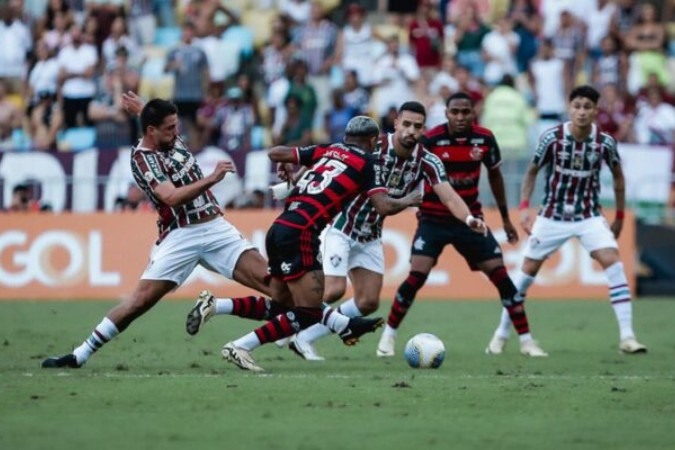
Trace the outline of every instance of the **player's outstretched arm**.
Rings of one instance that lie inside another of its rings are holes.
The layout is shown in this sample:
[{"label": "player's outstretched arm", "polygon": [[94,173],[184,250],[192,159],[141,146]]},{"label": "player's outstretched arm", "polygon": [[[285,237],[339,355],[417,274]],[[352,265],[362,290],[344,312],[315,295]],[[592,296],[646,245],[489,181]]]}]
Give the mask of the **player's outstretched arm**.
[{"label": "player's outstretched arm", "polygon": [[521,202],[519,206],[521,222],[521,225],[523,229],[528,235],[531,234],[531,229],[533,224],[533,220],[529,209],[530,205],[529,201],[533,192],[537,175],[539,170],[539,165],[530,162],[523,180],[521,191]]},{"label": "player's outstretched arm", "polygon": [[416,189],[404,197],[400,198],[396,198],[390,197],[385,191],[379,191],[369,197],[377,213],[383,216],[396,214],[401,211],[410,206],[419,206],[422,201],[422,195],[420,191]]},{"label": "player's outstretched arm", "polygon": [[213,172],[209,175],[193,183],[179,187],[174,186],[171,182],[165,181],[157,185],[153,190],[157,198],[165,204],[171,207],[177,207],[193,200],[204,193],[208,189],[223,179],[228,172],[237,172],[232,161],[223,161],[218,162]]},{"label": "player's outstretched arm", "polygon": [[623,227],[625,200],[625,180],[621,164],[616,164],[611,170],[613,177],[615,200],[616,216],[610,227],[616,239],[618,239]]},{"label": "player's outstretched arm", "polygon": [[487,228],[484,222],[480,219],[473,216],[465,202],[448,182],[442,182],[433,186],[434,191],[441,201],[455,217],[463,221],[475,232],[483,234],[487,232]]}]

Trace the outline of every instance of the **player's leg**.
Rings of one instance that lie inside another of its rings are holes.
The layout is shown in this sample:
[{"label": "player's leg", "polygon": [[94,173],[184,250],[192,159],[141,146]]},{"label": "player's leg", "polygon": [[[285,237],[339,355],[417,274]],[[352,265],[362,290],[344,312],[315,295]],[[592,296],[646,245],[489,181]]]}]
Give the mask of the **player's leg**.
[{"label": "player's leg", "polygon": [[583,227],[579,231],[579,237],[582,245],[602,267],[607,277],[609,289],[609,299],[617,320],[620,332],[620,351],[631,354],[647,352],[647,348],[636,339],[633,327],[631,294],[624,268],[619,255],[618,245],[604,218],[599,217],[588,219],[582,222]]},{"label": "player's leg", "polygon": [[183,228],[172,231],[159,245],[154,247],[151,256],[151,260],[141,277],[140,281],[132,295],[111,310],[95,328],[88,338],[70,354],[57,358],[46,358],[41,365],[46,368],[61,367],[80,367],[97,351],[109,341],[127,328],[134,320],[142,315],[158,302],[163,296],[183,283],[195,267],[199,258],[198,249],[200,245],[194,245],[194,241],[198,238],[198,232],[193,229]]}]

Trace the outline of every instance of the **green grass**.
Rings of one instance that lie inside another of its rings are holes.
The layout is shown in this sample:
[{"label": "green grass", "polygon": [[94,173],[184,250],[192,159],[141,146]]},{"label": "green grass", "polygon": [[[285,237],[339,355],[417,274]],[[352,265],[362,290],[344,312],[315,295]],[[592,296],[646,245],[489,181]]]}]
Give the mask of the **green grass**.
[{"label": "green grass", "polygon": [[[220,360],[220,345],[254,328],[255,322],[229,317],[215,317],[196,338],[185,335],[183,323],[190,302],[163,302],[78,370],[48,371],[38,368],[42,357],[65,352],[83,340],[112,304],[103,302],[0,302],[0,449],[206,449],[490,449],[672,449],[675,445],[675,344],[672,321],[675,316],[675,300],[642,300],[635,302],[636,331],[649,349],[649,355],[627,356],[617,353],[618,335],[613,314],[606,302],[528,302],[533,332],[551,357],[532,361],[519,355],[514,341],[500,358],[487,356],[482,352],[498,318],[499,306],[490,302],[418,302],[401,328],[396,357],[384,361],[373,356],[378,336],[369,335],[355,348],[346,348],[335,338],[323,340],[318,349],[329,359],[323,363],[308,363],[272,344],[255,351],[256,361],[268,371],[261,375],[243,372]],[[407,367],[400,354],[406,339],[417,332],[433,332],[444,340],[448,352],[443,366],[437,370],[415,370]]]}]

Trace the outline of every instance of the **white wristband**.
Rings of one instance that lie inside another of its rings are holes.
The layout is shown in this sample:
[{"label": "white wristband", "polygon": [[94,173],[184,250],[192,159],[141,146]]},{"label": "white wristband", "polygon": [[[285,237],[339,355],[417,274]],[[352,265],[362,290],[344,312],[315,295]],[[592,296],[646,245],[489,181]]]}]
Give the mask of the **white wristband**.
[{"label": "white wristband", "polygon": [[473,215],[469,214],[465,220],[466,225],[470,227],[472,226],[471,223],[472,222],[476,220],[476,219]]},{"label": "white wristband", "polygon": [[270,187],[272,194],[273,199],[278,200],[285,200],[290,194],[294,186],[290,185],[285,181],[274,185]]}]

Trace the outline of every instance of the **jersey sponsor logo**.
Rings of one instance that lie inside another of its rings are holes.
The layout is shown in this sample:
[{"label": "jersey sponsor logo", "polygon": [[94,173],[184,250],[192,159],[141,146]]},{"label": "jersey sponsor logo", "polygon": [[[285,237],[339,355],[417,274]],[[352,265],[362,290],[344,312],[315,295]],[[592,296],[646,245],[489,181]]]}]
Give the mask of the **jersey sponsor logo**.
[{"label": "jersey sponsor logo", "polygon": [[562,175],[567,175],[576,177],[585,178],[592,176],[593,172],[592,170],[578,170],[563,168],[557,164],[554,170]]},{"label": "jersey sponsor logo", "polygon": [[568,146],[572,144],[572,142],[566,139],[561,139],[557,142],[561,145],[564,146]]},{"label": "jersey sponsor logo", "polygon": [[172,154],[171,153],[171,158],[177,162],[181,164],[185,162],[185,156],[182,154],[174,150]]},{"label": "jersey sponsor logo", "polygon": [[472,139],[470,140],[470,144],[474,145],[483,144],[485,143],[485,140],[482,138],[478,138],[476,139]]},{"label": "jersey sponsor logo", "polygon": [[341,256],[337,255],[332,255],[330,258],[331,265],[336,268],[339,266],[342,261],[342,260]]},{"label": "jersey sponsor logo", "polygon": [[425,242],[422,237],[418,237],[415,241],[413,245],[415,249],[419,251],[423,250],[425,243]]},{"label": "jersey sponsor logo", "polygon": [[183,178],[192,168],[194,164],[194,158],[190,158],[186,164],[181,169],[181,170],[171,175],[172,181],[177,181]]},{"label": "jersey sponsor logo", "polygon": [[436,142],[435,146],[447,146],[451,144],[451,141],[446,139],[447,140],[440,140]]}]

